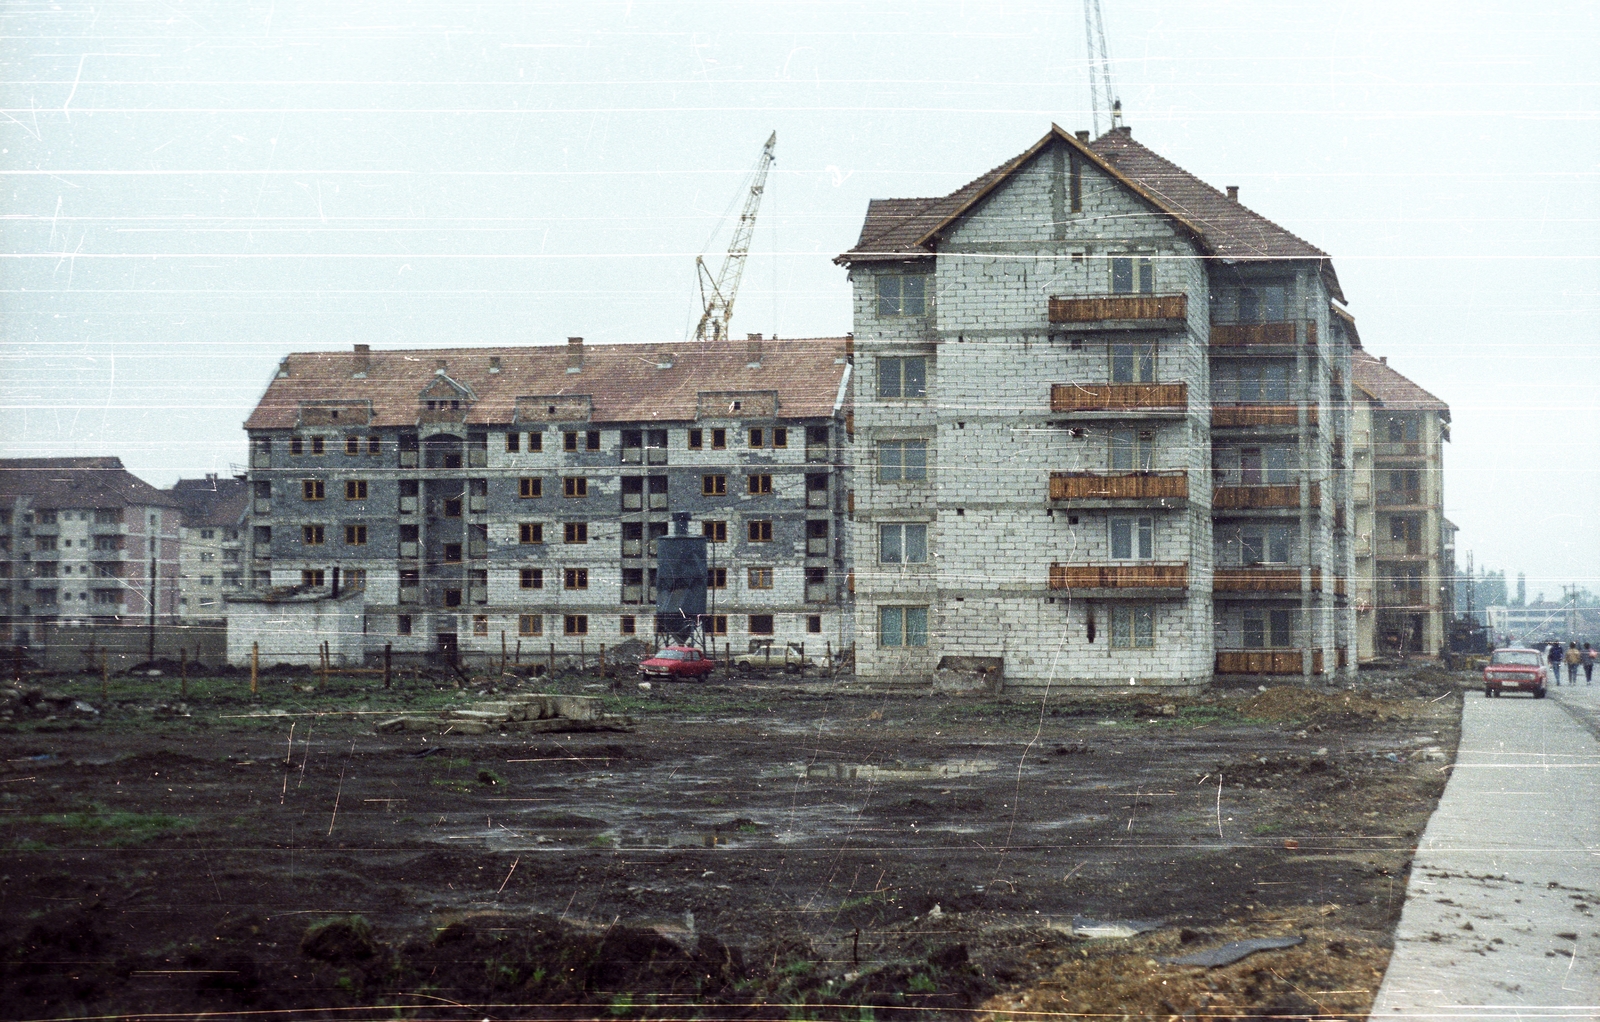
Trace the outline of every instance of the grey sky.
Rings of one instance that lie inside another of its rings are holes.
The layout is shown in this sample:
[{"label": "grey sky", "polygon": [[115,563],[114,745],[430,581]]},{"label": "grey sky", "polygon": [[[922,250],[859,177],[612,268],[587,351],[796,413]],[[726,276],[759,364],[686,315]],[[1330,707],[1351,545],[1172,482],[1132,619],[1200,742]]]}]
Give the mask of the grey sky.
[{"label": "grey sky", "polygon": [[[243,462],[243,420],[279,357],[294,349],[557,342],[572,333],[596,342],[682,339],[698,315],[693,266],[772,129],[779,149],[733,328],[805,337],[849,330],[846,279],[829,259],[854,241],[867,198],[943,194],[1027,147],[1055,123],[1090,127],[1080,3],[875,3],[168,2],[12,4],[0,9],[6,70],[0,143],[6,190],[0,272],[6,342],[0,374],[0,448],[7,456],[111,453],[157,484]],[[1333,254],[1367,348],[1451,404],[1455,429],[1447,452],[1446,509],[1480,564],[1529,573],[1529,595],[1600,577],[1600,131],[1600,16],[1592,2],[1103,3],[1116,83],[1136,138],[1215,185],[1240,184],[1243,202]]]}]

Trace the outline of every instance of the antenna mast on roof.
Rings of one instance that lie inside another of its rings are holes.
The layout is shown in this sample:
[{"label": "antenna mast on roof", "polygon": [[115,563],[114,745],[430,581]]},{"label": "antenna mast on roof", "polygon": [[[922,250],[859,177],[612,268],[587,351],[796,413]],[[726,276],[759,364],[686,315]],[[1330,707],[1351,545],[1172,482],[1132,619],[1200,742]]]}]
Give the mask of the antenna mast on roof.
[{"label": "antenna mast on roof", "polygon": [[1100,0],[1084,0],[1085,33],[1094,134],[1099,137],[1102,111],[1109,117],[1108,131],[1121,125],[1121,104],[1114,91]]},{"label": "antenna mast on roof", "polygon": [[703,314],[695,330],[695,340],[726,340],[733,307],[748,254],[757,213],[761,201],[768,172],[773,162],[776,136],[775,130],[767,141],[750,177],[744,207],[740,215],[724,262],[716,278],[712,278],[703,257],[697,255],[696,264],[703,308]]}]

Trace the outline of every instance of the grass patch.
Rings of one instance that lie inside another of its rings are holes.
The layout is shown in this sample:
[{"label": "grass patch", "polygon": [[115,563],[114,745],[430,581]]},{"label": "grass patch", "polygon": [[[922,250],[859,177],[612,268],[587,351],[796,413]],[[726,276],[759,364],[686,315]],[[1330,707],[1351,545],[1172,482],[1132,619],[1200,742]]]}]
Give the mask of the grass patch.
[{"label": "grass patch", "polygon": [[[95,804],[81,811],[58,814],[45,814],[21,818],[15,823],[57,827],[97,835],[107,846],[121,846],[139,844],[175,832],[192,828],[196,823],[185,817],[160,813],[143,813],[108,810],[101,805]],[[19,839],[18,844],[41,844],[30,839]]]}]

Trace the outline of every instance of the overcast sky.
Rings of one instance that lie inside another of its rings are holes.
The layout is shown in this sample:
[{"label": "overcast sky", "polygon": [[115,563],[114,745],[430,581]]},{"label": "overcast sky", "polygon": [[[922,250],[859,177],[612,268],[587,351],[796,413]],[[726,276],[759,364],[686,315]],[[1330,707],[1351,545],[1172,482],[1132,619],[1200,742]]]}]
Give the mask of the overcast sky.
[{"label": "overcast sky", "polygon": [[[1027,147],[1050,127],[1091,128],[1080,3],[473,2],[30,2],[0,6],[5,66],[0,162],[7,189],[0,254],[5,340],[0,382],[0,451],[9,456],[114,454],[151,482],[235,470],[244,461],[242,422],[286,351],[383,347],[683,339],[698,316],[693,257],[727,245],[716,233],[769,132],[778,131],[778,152],[732,326],[791,336],[841,335],[851,327],[845,277],[829,260],[854,242],[868,198],[943,194]],[[1600,130],[1600,5],[1586,2],[1103,2],[1115,83],[1136,138],[1332,254],[1367,348],[1452,405],[1454,425],[1446,463],[1446,510],[1479,565],[1529,573],[1529,597],[1575,582],[1600,590]]]}]

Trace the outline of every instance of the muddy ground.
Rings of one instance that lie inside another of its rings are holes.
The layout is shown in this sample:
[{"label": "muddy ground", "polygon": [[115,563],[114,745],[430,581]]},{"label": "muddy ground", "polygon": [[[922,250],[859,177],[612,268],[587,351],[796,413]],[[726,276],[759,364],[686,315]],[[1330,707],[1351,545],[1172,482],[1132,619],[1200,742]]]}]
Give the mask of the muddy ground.
[{"label": "muddy ground", "polygon": [[[240,678],[192,679],[181,707],[171,677],[30,681],[46,691],[8,700],[1,722],[0,1005],[13,1018],[212,1012],[218,1017],[559,1018],[575,1017],[850,1018],[1028,1017],[1043,1011],[1143,1017],[1360,1017],[1377,991],[1406,888],[1410,855],[1448,775],[1468,675],[1421,671],[1310,689],[1241,687],[1196,698],[1078,701],[846,694],[783,677],[637,691],[589,677],[529,680],[527,690],[598,694],[619,718],[590,731],[552,734],[375,734],[373,724],[396,708],[429,709],[482,697],[448,683],[407,682],[388,694],[354,678],[315,690],[303,676],[268,680],[254,700]],[[1298,936],[1302,943],[1213,968],[1166,962],[1244,938]]]}]

